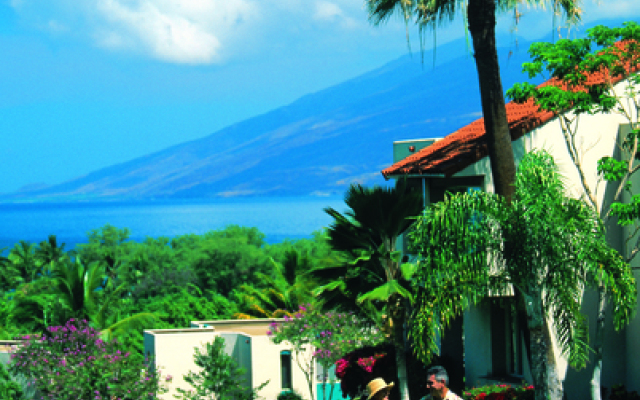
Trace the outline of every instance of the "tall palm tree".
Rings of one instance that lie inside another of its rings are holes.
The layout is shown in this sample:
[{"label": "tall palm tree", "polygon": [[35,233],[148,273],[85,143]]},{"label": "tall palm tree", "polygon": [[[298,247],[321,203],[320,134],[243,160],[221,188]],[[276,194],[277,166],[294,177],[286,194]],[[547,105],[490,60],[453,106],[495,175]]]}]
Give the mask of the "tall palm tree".
[{"label": "tall palm tree", "polygon": [[322,285],[316,292],[329,308],[354,308],[373,319],[386,333],[396,348],[399,388],[403,398],[408,398],[408,391],[405,348],[405,323],[408,316],[408,303],[412,300],[411,285],[413,267],[402,263],[401,252],[397,248],[397,238],[412,225],[423,206],[421,193],[410,189],[405,180],[398,180],[395,187],[387,188],[380,187],[366,188],[357,184],[351,185],[345,196],[345,203],[350,209],[344,215],[330,207],[324,210],[335,219],[328,229],[329,242],[333,249],[342,253],[343,259],[316,269],[312,272]]},{"label": "tall palm tree", "polygon": [[370,20],[376,25],[386,21],[396,12],[400,12],[406,23],[414,19],[421,30],[435,28],[436,24],[453,18],[457,12],[466,10],[466,19],[473,43],[474,57],[478,73],[483,115],[495,191],[510,200],[514,193],[515,173],[515,164],[506,114],[505,103],[497,55],[495,31],[497,9],[504,10],[514,9],[519,3],[530,3],[539,4],[552,3],[554,11],[563,11],[569,20],[576,21],[580,18],[579,0],[408,0],[366,0]]}]

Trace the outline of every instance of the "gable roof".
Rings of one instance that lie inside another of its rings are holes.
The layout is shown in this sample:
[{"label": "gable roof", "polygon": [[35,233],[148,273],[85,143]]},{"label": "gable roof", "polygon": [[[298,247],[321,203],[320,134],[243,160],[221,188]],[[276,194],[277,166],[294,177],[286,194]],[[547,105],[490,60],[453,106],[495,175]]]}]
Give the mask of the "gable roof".
[{"label": "gable roof", "polygon": [[[488,155],[488,147],[486,131],[484,125],[484,119],[480,118],[402,160],[381,171],[386,180],[393,176],[404,175],[443,175],[448,177],[479,161]],[[554,116],[553,112],[540,110],[530,98],[527,102],[518,104],[512,101],[506,104],[507,120],[512,141],[519,139],[527,133],[551,120]],[[602,83],[606,78],[605,72],[598,72],[590,75],[587,80],[587,85]],[[554,78],[537,86],[559,85],[559,81]],[[622,76],[617,76],[612,79],[613,83],[617,83],[622,80]],[[619,42],[615,46],[620,47],[624,44]]]}]

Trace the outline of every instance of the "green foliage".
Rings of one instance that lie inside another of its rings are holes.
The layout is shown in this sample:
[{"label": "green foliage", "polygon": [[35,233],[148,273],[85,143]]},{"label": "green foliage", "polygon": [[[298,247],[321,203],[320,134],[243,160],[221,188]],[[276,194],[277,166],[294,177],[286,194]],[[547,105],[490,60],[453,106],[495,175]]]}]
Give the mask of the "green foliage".
[{"label": "green foliage", "polygon": [[[631,177],[639,169],[633,165],[638,156],[638,135],[640,131],[637,109],[640,92],[640,75],[628,67],[638,65],[640,61],[640,24],[630,21],[617,28],[610,28],[600,25],[588,30],[587,38],[572,40],[565,39],[552,43],[535,43],[530,47],[531,63],[524,64],[523,69],[532,77],[546,72],[555,80],[554,84],[537,87],[527,83],[517,84],[507,91],[507,96],[520,103],[532,98],[540,109],[553,112],[559,119],[570,154],[579,171],[584,175],[580,162],[581,154],[576,145],[578,119],[582,114],[615,113],[623,117],[630,125],[629,132],[621,139],[620,154],[617,159],[607,155],[598,161],[597,172],[605,181],[619,182],[622,189],[618,191],[609,209],[604,210],[605,219],[615,216],[621,225],[626,226],[636,223],[640,215],[640,200],[633,198],[627,203],[622,197],[624,192],[632,193]],[[599,209],[593,190],[582,177],[587,199],[593,208]],[[614,83],[621,80],[624,88],[617,92],[613,90]],[[596,74],[604,78],[597,81],[587,79]],[[566,114],[570,109],[573,114]]]},{"label": "green foliage", "polygon": [[39,395],[45,398],[68,399],[106,399],[119,398],[125,400],[156,399],[158,395],[164,393],[165,389],[160,382],[160,374],[143,363],[141,359],[122,351],[117,341],[102,341],[98,332],[87,325],[85,321],[70,320],[63,326],[49,327],[46,334],[24,337],[28,340],[13,354],[10,372],[27,378],[36,389]]},{"label": "green foliage", "polygon": [[534,386],[530,385],[526,385],[513,387],[514,386],[503,384],[498,385],[487,385],[471,389],[464,392],[462,397],[466,400],[534,400]]},{"label": "green foliage", "polygon": [[301,394],[300,394],[294,390],[287,390],[289,391],[284,391],[279,394],[278,393],[277,400],[304,400],[304,399]]},{"label": "green foliage", "polygon": [[203,370],[198,373],[190,372],[184,376],[184,381],[191,385],[192,390],[176,389],[180,393],[175,397],[185,400],[200,400],[204,399],[217,400],[252,400],[258,398],[257,392],[269,383],[267,381],[255,388],[246,387],[246,382],[243,382],[241,377],[245,371],[237,366],[233,358],[224,352],[224,338],[216,336],[213,343],[205,343],[204,353],[200,348],[195,348],[194,363]]},{"label": "green foliage", "polygon": [[202,294],[197,287],[189,286],[191,287],[184,288],[179,292],[142,300],[136,304],[131,304],[129,309],[152,314],[157,315],[159,321],[153,325],[156,328],[165,328],[188,327],[191,321],[196,321],[222,319],[230,319],[234,313],[236,305],[223,296],[213,293],[206,296]]},{"label": "green foliage", "polygon": [[[410,289],[411,269],[403,267],[396,244],[397,238],[411,226],[422,209],[422,198],[419,192],[410,188],[405,180],[399,180],[394,187],[389,188],[377,187],[367,188],[360,185],[351,185],[345,196],[345,202],[350,209],[344,215],[331,208],[324,210],[335,219],[327,231],[330,246],[341,255],[318,267],[312,272],[321,285],[315,292],[327,304],[327,308],[339,308],[367,315],[383,329],[391,329],[393,317],[398,319],[397,324],[403,325],[405,301],[400,299],[412,300]],[[385,320],[380,316],[385,313]]]},{"label": "green foliage", "polygon": [[291,316],[297,311],[300,306],[313,300],[312,288],[316,285],[308,272],[313,269],[313,260],[305,253],[300,253],[292,248],[284,251],[282,264],[272,259],[273,269],[270,275],[259,273],[257,276],[266,287],[262,288],[256,288],[251,285],[242,285],[234,292],[234,296],[237,300],[240,310],[234,317],[239,318],[259,317],[264,318],[280,318],[286,315]]},{"label": "green foliage", "polygon": [[0,363],[0,397],[4,400],[22,400],[24,395],[21,385],[14,380],[12,378],[5,367],[4,363]]},{"label": "green foliage", "polygon": [[188,253],[188,257],[184,260],[192,267],[197,277],[200,288],[204,291],[214,291],[224,296],[229,296],[231,292],[242,284],[251,284],[259,287],[261,283],[257,277],[257,273],[268,273],[271,269],[270,261],[262,248],[263,244],[263,236],[256,228],[243,228],[235,226],[231,226],[222,231],[212,231],[202,236],[192,235],[186,235],[173,239],[171,243],[175,251]]},{"label": "green foliage", "polygon": [[194,320],[229,319],[241,311],[245,312],[254,299],[251,294],[240,289],[245,284],[257,293],[267,295],[274,308],[293,311],[309,300],[312,281],[305,273],[317,262],[332,255],[332,251],[322,233],[316,231],[313,238],[265,246],[263,234],[255,228],[232,226],[202,235],[186,235],[173,238],[148,238],[140,243],[129,241],[129,230],[106,225],[89,233],[88,243],[77,245],[77,252],[67,252],[53,235],[36,246],[27,242],[20,242],[4,257],[0,257],[4,273],[0,278],[5,294],[0,300],[0,337],[8,339],[24,334],[44,333],[47,326],[60,325],[70,318],[85,318],[106,336],[117,338],[123,347],[135,354],[143,353],[143,329],[184,328]]}]

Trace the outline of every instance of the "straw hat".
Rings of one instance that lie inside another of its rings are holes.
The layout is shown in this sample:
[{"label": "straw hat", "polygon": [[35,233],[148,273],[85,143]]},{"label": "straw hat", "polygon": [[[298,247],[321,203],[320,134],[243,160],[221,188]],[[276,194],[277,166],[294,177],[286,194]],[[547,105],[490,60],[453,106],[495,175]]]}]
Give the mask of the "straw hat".
[{"label": "straw hat", "polygon": [[395,384],[392,382],[388,384],[381,378],[377,378],[367,383],[367,392],[369,393],[368,400],[371,400],[376,394],[382,390],[390,391]]}]

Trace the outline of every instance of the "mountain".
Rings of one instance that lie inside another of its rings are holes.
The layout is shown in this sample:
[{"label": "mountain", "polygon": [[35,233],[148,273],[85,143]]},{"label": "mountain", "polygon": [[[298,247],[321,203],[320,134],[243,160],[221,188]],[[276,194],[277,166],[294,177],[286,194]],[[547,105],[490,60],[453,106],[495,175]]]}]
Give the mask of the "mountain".
[{"label": "mountain", "polygon": [[[420,54],[406,55],[377,69],[322,91],[304,96],[291,104],[227,127],[201,139],[177,145],[155,153],[93,172],[58,185],[46,186],[39,185],[2,197],[3,201],[54,201],[170,198],[200,198],[242,196],[341,195],[352,181],[371,185],[385,183],[379,171],[392,163],[392,142],[405,139],[441,137],[480,117],[481,111],[475,63],[466,45],[460,41],[438,47],[435,67],[430,52],[424,53],[424,64]],[[501,48],[499,52],[504,89],[525,78],[521,73],[521,64],[529,59],[525,51],[529,44],[521,44],[517,47]]]}]

